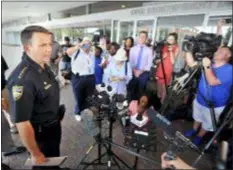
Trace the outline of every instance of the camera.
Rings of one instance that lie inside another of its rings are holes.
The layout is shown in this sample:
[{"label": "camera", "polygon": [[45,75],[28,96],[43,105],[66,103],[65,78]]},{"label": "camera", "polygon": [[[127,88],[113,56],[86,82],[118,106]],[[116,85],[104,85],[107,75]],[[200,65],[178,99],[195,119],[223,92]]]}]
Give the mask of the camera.
[{"label": "camera", "polygon": [[212,58],[214,54],[217,50],[221,43],[221,38],[215,34],[202,32],[196,36],[185,36],[184,39],[182,46],[182,51],[189,52],[191,52],[195,58],[195,59],[199,61],[203,59],[201,58],[207,57]]},{"label": "camera", "polygon": [[104,83],[97,86],[95,91],[93,95],[88,97],[87,100],[89,106],[99,108],[100,111],[103,112],[110,114],[110,113],[115,114],[119,112],[127,106],[128,106],[128,102],[127,104],[126,99],[124,96],[125,95],[117,94],[115,93],[115,89],[114,89],[109,85],[106,86]]},{"label": "camera", "polygon": [[158,53],[162,53],[162,50],[163,48],[166,44],[166,40],[164,39],[160,41],[156,41],[154,44],[153,50],[158,54]]}]

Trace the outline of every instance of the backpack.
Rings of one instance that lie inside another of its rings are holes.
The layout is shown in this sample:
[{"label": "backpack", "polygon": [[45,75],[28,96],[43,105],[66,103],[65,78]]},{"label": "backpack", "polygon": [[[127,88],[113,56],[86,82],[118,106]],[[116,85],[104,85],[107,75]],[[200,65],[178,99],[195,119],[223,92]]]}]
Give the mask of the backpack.
[{"label": "backpack", "polygon": [[[61,70],[62,74],[63,77],[68,80],[71,80],[72,74],[72,68],[68,69],[69,70]],[[80,52],[80,50],[78,50],[74,57],[74,61],[73,59],[74,62],[77,58]],[[72,67],[72,63],[71,66]]]}]

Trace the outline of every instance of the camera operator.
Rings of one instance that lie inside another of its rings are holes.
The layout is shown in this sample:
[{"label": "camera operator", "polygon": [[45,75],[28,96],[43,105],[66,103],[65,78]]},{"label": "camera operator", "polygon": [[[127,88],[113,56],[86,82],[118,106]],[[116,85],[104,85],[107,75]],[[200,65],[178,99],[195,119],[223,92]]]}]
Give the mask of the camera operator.
[{"label": "camera operator", "polygon": [[[204,72],[201,77],[198,88],[198,92],[193,104],[193,117],[195,121],[193,125],[193,129],[187,131],[185,135],[188,137],[190,137],[197,134],[193,142],[198,146],[200,145],[203,137],[208,131],[213,131],[213,129],[210,112],[209,106],[206,100],[211,102],[213,104],[216,120],[218,120],[229,99],[232,86],[232,66],[228,63],[231,57],[231,50],[227,47],[220,47],[215,54],[213,60],[213,64],[211,64],[211,60],[207,57],[203,58],[202,63],[204,70]],[[189,52],[188,55],[189,59],[191,62],[191,56]],[[195,62],[192,63],[190,62],[190,66],[195,64]],[[197,131],[201,125],[201,129],[199,132]]]},{"label": "camera operator", "polygon": [[161,165],[163,169],[174,167],[176,169],[196,169],[190,166],[181,159],[178,157],[177,156],[176,160],[171,160],[169,161],[165,160],[166,153],[163,153],[161,156]]}]

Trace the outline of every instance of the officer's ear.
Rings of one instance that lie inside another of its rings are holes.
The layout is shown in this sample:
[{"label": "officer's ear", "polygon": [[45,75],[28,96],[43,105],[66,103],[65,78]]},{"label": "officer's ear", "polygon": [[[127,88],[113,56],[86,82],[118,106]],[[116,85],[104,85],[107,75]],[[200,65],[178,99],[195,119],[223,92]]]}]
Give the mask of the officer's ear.
[{"label": "officer's ear", "polygon": [[28,44],[24,44],[23,47],[25,52],[29,52],[30,46],[29,48],[30,45]]}]

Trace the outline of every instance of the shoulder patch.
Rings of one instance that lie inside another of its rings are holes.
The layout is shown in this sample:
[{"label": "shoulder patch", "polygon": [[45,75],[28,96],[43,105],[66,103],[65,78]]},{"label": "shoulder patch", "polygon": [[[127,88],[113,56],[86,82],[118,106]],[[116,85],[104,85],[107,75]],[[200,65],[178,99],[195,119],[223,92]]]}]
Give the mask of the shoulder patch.
[{"label": "shoulder patch", "polygon": [[20,71],[18,78],[21,79],[28,67],[24,66],[26,67],[22,67],[24,68]]},{"label": "shoulder patch", "polygon": [[16,85],[12,87],[12,94],[15,101],[16,101],[21,98],[23,93],[23,88],[25,87]]}]

